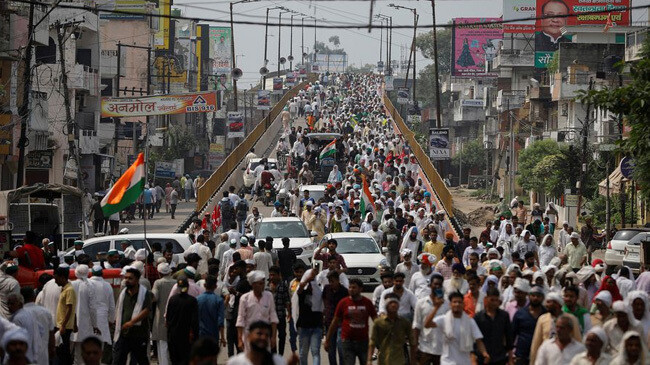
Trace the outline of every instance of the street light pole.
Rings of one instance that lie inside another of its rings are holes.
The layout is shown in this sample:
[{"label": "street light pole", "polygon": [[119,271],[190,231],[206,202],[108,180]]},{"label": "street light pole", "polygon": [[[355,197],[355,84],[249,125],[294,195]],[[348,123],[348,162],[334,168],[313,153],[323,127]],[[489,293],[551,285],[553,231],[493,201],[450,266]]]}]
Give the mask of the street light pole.
[{"label": "street light pole", "polygon": [[290,65],[290,70],[293,71],[293,29],[294,19],[294,15],[293,12],[291,16],[290,33],[290,49],[288,58]]},{"label": "street light pole", "polygon": [[[434,82],[436,102],[436,127],[441,129],[441,101],[440,96],[439,77],[438,56],[437,33],[436,25],[435,0],[431,0],[432,13],[433,27],[433,36],[434,58]],[[440,171],[441,176],[443,171]],[[442,164],[439,166],[442,167]]]},{"label": "street light pole", "polygon": [[397,9],[410,10],[413,14],[413,35],[411,47],[409,55],[409,61],[407,67],[407,74],[405,82],[405,87],[408,81],[409,70],[411,65],[411,56],[413,60],[413,79],[412,98],[415,103],[416,97],[416,81],[417,77],[416,72],[416,46],[417,26],[419,17],[417,13],[417,9],[394,4],[390,3],[389,6]]},{"label": "street light pole", "polygon": [[[243,2],[239,1],[234,3],[232,1],[229,6],[230,12],[230,17],[231,39],[231,57],[232,69],[236,68],[235,46],[234,31],[233,8],[233,4]],[[234,105],[235,111],[238,111],[238,103],[237,80],[233,78],[233,83]]]},{"label": "street light pole", "polygon": [[278,33],[278,42],[277,63],[277,77],[281,76],[280,75],[280,70],[281,64],[280,66],[281,50],[281,34],[282,26],[281,22],[283,11],[279,12]]}]

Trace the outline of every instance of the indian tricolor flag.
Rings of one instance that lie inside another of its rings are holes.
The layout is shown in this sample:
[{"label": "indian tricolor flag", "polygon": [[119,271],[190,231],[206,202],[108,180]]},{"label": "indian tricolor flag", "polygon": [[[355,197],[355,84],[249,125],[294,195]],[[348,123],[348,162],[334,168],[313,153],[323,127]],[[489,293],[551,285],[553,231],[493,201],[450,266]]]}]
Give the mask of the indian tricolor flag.
[{"label": "indian tricolor flag", "polygon": [[109,190],[100,203],[104,216],[107,217],[122,210],[135,202],[142,193],[144,189],[145,181],[145,171],[144,156],[141,152],[135,161]]},{"label": "indian tricolor flag", "polygon": [[362,185],[363,183],[360,202],[360,209],[364,220],[367,212],[376,213],[376,209],[373,198],[372,198],[371,194],[365,175],[362,175]]},{"label": "indian tricolor flag", "polygon": [[336,154],[336,139],[334,139],[334,140],[324,147],[324,148],[321,152],[319,158],[321,160],[325,158],[330,157]]}]

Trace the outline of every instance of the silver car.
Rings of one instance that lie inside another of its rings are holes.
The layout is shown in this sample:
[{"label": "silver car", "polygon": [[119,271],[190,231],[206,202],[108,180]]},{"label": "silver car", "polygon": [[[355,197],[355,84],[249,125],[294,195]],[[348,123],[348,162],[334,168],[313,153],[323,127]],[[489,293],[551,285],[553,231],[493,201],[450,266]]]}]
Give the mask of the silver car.
[{"label": "silver car", "polygon": [[623,263],[623,259],[625,255],[625,250],[627,243],[640,233],[649,231],[647,229],[637,228],[625,228],[616,232],[616,233],[612,239],[607,245],[604,261],[610,267],[621,266]]}]

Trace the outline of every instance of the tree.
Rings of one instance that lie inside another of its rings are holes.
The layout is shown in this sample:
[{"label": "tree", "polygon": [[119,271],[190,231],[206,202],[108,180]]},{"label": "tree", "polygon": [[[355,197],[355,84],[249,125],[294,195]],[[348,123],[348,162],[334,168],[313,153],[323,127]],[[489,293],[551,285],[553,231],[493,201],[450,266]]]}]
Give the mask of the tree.
[{"label": "tree", "polygon": [[[418,85],[416,98],[422,107],[426,107],[434,104],[435,96],[435,78],[434,65],[430,64],[421,69],[418,76]],[[451,29],[445,28],[446,29],[437,30],[438,56],[439,75],[449,74],[451,71],[451,38],[452,34]],[[418,35],[416,39],[416,46],[425,58],[434,59],[433,44],[433,33],[432,31]],[[441,100],[443,105],[445,105],[445,100]]]},{"label": "tree", "polygon": [[626,86],[615,88],[605,87],[601,90],[582,91],[577,99],[584,103],[590,102],[594,105],[603,108],[616,115],[622,116],[626,124],[631,127],[629,137],[621,141],[619,145],[621,152],[634,158],[635,166],[633,176],[642,195],[646,198],[650,196],[650,142],[650,123],[648,122],[650,114],[650,38],[647,38],[643,47],[640,60],[630,65],[629,72],[630,81]]},{"label": "tree", "polygon": [[[544,175],[539,176],[536,172],[540,173],[549,170],[548,165],[554,161],[548,161],[548,157],[558,155],[560,151],[558,144],[552,140],[541,140],[533,143],[527,148],[523,150],[519,153],[519,171],[518,183],[525,189],[531,191],[542,191],[544,184]],[[546,157],[547,159],[541,167],[536,171],[537,167]]]},{"label": "tree", "polygon": [[477,169],[481,170],[485,169],[486,159],[486,152],[480,140],[472,140],[474,141],[469,141],[463,144],[461,151],[452,158],[452,166],[458,167],[462,160],[462,166],[464,171],[469,171],[473,169]]},{"label": "tree", "polygon": [[340,39],[338,35],[334,35],[334,36],[329,37],[328,41],[333,44],[335,48],[338,48],[340,44]]},{"label": "tree", "polygon": [[327,46],[324,42],[317,41],[315,44],[315,47],[314,47],[316,51],[322,54],[346,54],[345,50],[342,48],[338,48],[332,49]]}]

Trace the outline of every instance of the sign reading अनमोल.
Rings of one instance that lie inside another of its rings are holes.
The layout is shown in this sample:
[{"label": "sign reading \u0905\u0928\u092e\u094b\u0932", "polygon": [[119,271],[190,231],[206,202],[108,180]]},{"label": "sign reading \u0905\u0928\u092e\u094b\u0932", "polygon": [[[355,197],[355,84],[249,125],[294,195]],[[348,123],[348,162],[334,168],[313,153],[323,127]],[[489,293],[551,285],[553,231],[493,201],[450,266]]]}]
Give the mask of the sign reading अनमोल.
[{"label": "sign reading \u0905\u0928\u092e\u094b\u0932", "polygon": [[450,159],[449,128],[430,128],[429,147],[429,156],[431,160],[445,160]]},{"label": "sign reading \u0905\u0928\u092e\u094b\u0932", "polygon": [[195,93],[171,95],[163,95],[139,97],[106,97],[102,98],[101,107],[101,115],[103,118],[112,117],[131,117],[182,114],[189,113],[200,113],[213,112],[217,111],[216,94],[213,92],[203,92],[201,93]]}]

